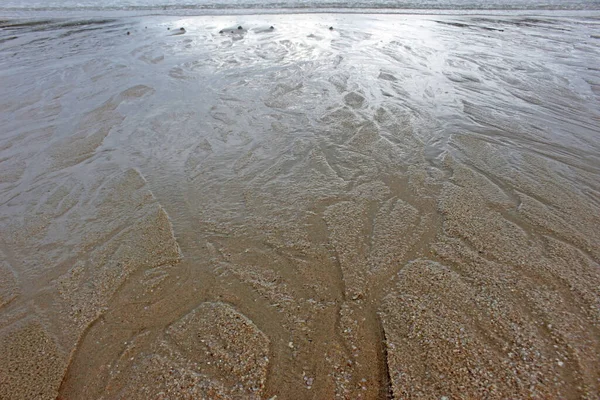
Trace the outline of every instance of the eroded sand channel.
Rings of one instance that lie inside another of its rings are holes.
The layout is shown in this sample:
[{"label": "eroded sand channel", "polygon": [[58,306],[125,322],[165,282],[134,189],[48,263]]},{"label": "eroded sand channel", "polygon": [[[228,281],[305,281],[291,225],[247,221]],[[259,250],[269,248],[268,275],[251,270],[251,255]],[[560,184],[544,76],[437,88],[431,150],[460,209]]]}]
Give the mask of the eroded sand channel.
[{"label": "eroded sand channel", "polygon": [[0,40],[0,399],[301,398],[597,398],[600,388],[600,139],[599,21],[581,18],[290,15],[261,17],[127,18],[110,20],[4,21]]}]

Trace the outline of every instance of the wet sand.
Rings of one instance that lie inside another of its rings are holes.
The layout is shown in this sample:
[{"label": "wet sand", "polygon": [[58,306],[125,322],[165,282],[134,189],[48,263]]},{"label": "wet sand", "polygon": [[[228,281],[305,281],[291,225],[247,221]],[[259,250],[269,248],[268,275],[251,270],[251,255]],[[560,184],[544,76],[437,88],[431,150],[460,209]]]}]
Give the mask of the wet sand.
[{"label": "wet sand", "polygon": [[600,398],[600,228],[600,19],[579,17],[343,15],[320,14],[231,17],[132,17],[102,20],[1,21],[0,43],[0,399],[149,399],[248,398],[265,399]]}]

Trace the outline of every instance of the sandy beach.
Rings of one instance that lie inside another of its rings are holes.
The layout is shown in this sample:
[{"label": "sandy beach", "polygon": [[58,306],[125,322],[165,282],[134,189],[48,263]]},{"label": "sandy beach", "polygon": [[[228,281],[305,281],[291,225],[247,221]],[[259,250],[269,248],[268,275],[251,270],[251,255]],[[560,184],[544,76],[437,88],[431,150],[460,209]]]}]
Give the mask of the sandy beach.
[{"label": "sandy beach", "polygon": [[600,17],[492,15],[361,15],[321,14],[4,19],[0,26],[0,399],[600,399]]}]

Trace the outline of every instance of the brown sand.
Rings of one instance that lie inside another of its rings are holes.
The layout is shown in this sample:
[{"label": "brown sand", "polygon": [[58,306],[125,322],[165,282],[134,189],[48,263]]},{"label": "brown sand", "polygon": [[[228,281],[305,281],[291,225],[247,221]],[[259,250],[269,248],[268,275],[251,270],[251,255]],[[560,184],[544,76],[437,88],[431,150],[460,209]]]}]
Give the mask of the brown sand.
[{"label": "brown sand", "polygon": [[[562,71],[564,58],[538,51],[546,25],[532,25],[528,44],[521,32],[484,31],[463,36],[460,25],[440,24],[427,18],[373,17],[368,22],[347,15],[330,33],[327,15],[276,17],[298,25],[292,32],[279,27],[272,37],[251,28],[242,35],[218,35],[219,27],[232,23],[225,17],[169,21],[186,27],[186,35],[165,37],[162,18],[149,18],[143,25],[158,27],[143,38],[132,28],[135,44],[107,26],[102,47],[77,37],[78,51],[38,72],[41,54],[24,42],[23,68],[37,72],[46,90],[16,76],[0,84],[17,98],[1,98],[2,121],[8,132],[0,141],[0,399],[359,399],[600,398],[600,171],[598,142],[590,139],[600,100],[573,83],[586,76],[585,57],[571,54],[582,63],[576,79]],[[589,33],[571,24],[563,39],[577,44]]]}]

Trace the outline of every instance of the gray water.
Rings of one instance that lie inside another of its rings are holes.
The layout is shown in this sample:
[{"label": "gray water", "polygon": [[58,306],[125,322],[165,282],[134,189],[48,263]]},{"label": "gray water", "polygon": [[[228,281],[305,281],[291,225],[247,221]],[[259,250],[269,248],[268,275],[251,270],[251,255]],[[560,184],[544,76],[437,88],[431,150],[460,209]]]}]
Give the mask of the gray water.
[{"label": "gray water", "polygon": [[0,3],[0,10],[50,10],[54,9],[67,10],[115,10],[194,10],[199,13],[212,10],[249,10],[254,9],[323,10],[374,9],[399,10],[544,10],[600,10],[600,1],[595,0],[579,1],[549,0],[515,0],[501,1],[497,0],[487,1],[461,0],[290,0],[138,0],[111,0],[105,1],[89,0],[7,0]]}]

